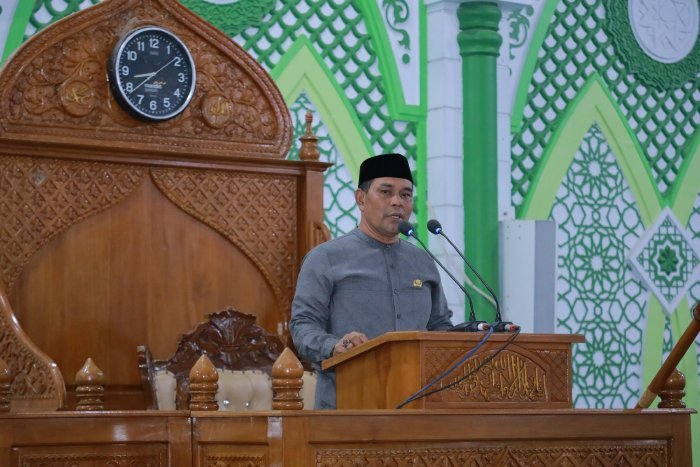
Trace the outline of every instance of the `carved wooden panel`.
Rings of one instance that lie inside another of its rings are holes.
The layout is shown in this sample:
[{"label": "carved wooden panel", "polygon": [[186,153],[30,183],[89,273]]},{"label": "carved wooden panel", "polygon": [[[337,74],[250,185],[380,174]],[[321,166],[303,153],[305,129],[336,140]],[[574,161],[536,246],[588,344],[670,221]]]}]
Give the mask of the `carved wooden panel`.
[{"label": "carved wooden panel", "polygon": [[[437,403],[452,402],[488,402],[539,403],[568,402],[569,395],[567,365],[568,354],[565,350],[559,351],[535,352],[513,345],[493,358],[496,349],[487,350],[471,358],[443,379],[443,386],[453,385],[445,390],[428,396],[428,401]],[[452,365],[467,352],[468,348],[459,348],[439,346],[425,348],[425,372],[423,384],[427,384]]]},{"label": "carved wooden panel", "polygon": [[241,445],[237,446],[227,445],[208,444],[201,447],[200,465],[208,467],[261,467],[270,465],[274,465],[269,460],[266,447],[258,446],[249,446]]},{"label": "carved wooden panel", "polygon": [[25,467],[150,467],[169,466],[168,449],[167,444],[124,444],[114,443],[101,445],[46,446],[18,447],[12,449],[12,466]]},{"label": "carved wooden panel", "polygon": [[[7,63],[0,77],[0,139],[12,139],[14,134],[31,135],[37,140],[95,147],[102,153],[106,147],[131,148],[136,144],[158,150],[185,153],[195,157],[204,151],[229,157],[245,155],[284,158],[290,146],[292,133],[291,119],[280,92],[260,64],[222,33],[196,16],[176,0],[114,0],[72,15],[67,21],[57,23],[27,42],[21,53]],[[111,52],[119,38],[135,28],[147,25],[159,25],[177,34],[190,49],[197,68],[197,85],[192,101],[183,114],[172,120],[157,124],[144,124],[123,111],[111,94],[105,70]]]},{"label": "carved wooden panel", "polygon": [[263,273],[271,285],[281,309],[285,310],[287,322],[294,289],[295,267],[297,263],[296,245],[297,209],[296,186],[297,180],[294,176],[238,173],[166,168],[152,170],[153,179],[158,188],[175,204],[190,214],[218,231],[247,254]]},{"label": "carved wooden panel", "polygon": [[577,444],[554,444],[547,446],[530,447],[506,445],[487,447],[476,446],[453,448],[426,447],[418,446],[410,448],[388,447],[384,449],[371,448],[325,449],[317,449],[315,458],[317,466],[326,467],[345,465],[364,465],[381,466],[412,465],[431,466],[435,465],[466,466],[566,466],[574,467],[587,466],[611,467],[623,465],[632,466],[670,466],[668,446],[666,442],[641,440],[633,441],[625,440],[623,445],[614,445],[607,443],[588,443],[584,446]]},{"label": "carved wooden panel", "polygon": [[20,272],[30,257],[49,241],[72,225],[117,203],[135,189],[144,177],[145,169],[140,167],[84,162],[69,162],[46,159],[35,159],[15,157],[4,157],[0,154],[0,239],[0,285],[4,284],[9,293]]},{"label": "carved wooden panel", "polygon": [[17,323],[6,296],[0,286],[0,358],[8,364],[13,378],[10,388],[11,409],[33,407],[37,410],[51,410],[62,408],[65,403],[65,390],[62,376],[55,363],[33,344],[26,336]]},{"label": "carved wooden panel", "polygon": [[[11,292],[20,273],[31,257],[44,245],[74,224],[117,203],[133,191],[144,177],[144,168],[84,162],[73,162],[15,157],[0,157],[0,248],[0,287]],[[33,401],[46,401],[35,405],[45,408],[62,407],[64,396],[63,380],[54,363],[30,342],[16,323],[12,310],[5,298],[0,315],[0,357],[9,363],[15,376],[11,391],[14,406],[23,406]]]}]

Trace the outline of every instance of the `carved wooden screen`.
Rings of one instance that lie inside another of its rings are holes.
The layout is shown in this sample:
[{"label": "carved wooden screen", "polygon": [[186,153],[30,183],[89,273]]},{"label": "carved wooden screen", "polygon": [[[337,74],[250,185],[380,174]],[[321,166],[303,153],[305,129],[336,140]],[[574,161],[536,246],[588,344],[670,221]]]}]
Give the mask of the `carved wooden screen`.
[{"label": "carved wooden screen", "polygon": [[[146,343],[158,359],[173,353],[178,336],[213,311],[231,306],[256,316],[259,325],[285,338],[296,275],[302,255],[317,242],[322,219],[322,174],[326,164],[310,161],[296,162],[284,160],[291,143],[291,119],[280,92],[262,67],[231,40],[174,0],[108,0],[53,25],[26,43],[0,72],[0,291],[5,290],[12,310],[0,315],[0,355],[27,384],[13,386],[13,408],[30,408],[38,399],[61,399],[46,381],[53,381],[50,362],[12,327],[12,311],[31,341],[57,363],[68,386],[89,355],[105,373],[108,389],[107,404],[113,407],[139,407],[141,397],[135,346]],[[161,26],[177,34],[190,49],[197,68],[197,87],[189,107],[175,119],[160,123],[140,122],[121,109],[111,94],[105,69],[113,47],[126,32],[145,25]]]}]

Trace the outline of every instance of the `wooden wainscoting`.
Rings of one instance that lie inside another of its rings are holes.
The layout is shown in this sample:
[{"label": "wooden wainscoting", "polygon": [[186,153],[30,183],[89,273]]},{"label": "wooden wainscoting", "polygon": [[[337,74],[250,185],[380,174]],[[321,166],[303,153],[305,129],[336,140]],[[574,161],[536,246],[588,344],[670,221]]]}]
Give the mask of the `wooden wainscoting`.
[{"label": "wooden wainscoting", "polygon": [[480,410],[273,411],[235,414],[216,412],[116,412],[20,414],[0,416],[0,465],[13,467],[62,466],[80,467],[145,465],[149,467],[172,466],[289,466],[294,467],[356,465],[458,465],[500,466],[521,465],[613,466],[622,465],[691,466],[690,410],[562,410],[544,409],[522,410]]}]

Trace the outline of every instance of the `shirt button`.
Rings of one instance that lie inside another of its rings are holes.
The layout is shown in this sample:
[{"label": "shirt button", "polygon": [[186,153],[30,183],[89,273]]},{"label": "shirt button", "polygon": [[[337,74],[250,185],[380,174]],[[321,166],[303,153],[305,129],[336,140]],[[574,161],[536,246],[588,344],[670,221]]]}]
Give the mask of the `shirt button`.
[{"label": "shirt button", "polygon": [[397,319],[401,319],[401,314],[397,314]]}]

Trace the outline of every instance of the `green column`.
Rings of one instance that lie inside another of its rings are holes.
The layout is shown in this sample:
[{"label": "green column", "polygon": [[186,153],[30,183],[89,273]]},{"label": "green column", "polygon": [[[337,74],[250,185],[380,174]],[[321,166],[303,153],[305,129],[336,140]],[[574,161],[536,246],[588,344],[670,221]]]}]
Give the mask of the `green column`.
[{"label": "green column", "polygon": [[[462,59],[463,81],[463,113],[464,195],[465,251],[467,257],[497,294],[499,282],[497,144],[497,85],[496,62],[502,40],[498,30],[501,13],[496,3],[480,2],[461,3],[457,12],[460,28],[458,42]],[[473,293],[477,317],[491,322],[495,315],[492,305]]]}]

